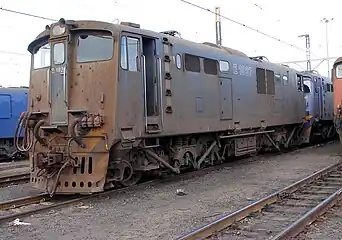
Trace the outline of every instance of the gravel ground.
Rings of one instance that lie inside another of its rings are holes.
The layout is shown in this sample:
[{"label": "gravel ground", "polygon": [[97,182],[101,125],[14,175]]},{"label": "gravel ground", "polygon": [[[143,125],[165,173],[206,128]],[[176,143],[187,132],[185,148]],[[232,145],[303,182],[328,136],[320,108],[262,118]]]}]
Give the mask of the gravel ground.
[{"label": "gravel ground", "polygon": [[[11,223],[3,224],[0,228],[0,239],[65,239],[69,240],[76,239],[173,239],[185,233],[228,213],[236,210],[266,195],[290,184],[322,168],[338,162],[342,152],[338,143],[334,143],[324,147],[307,149],[293,153],[277,156],[256,157],[243,160],[228,167],[200,176],[196,176],[189,179],[169,182],[152,187],[144,187],[134,192],[128,191],[101,199],[83,203],[83,207],[76,205],[57,210],[52,210],[43,214],[37,214],[22,220],[31,224],[30,226],[15,226]],[[178,188],[183,188],[187,194],[183,197],[175,194]]]},{"label": "gravel ground", "polygon": [[[12,199],[19,198],[23,197],[36,195],[43,192],[44,191],[37,190],[30,188],[29,183],[23,183],[25,184],[11,185],[6,187],[0,188],[0,202],[7,201]],[[2,240],[3,239],[1,235],[0,238],[0,240]],[[0,231],[1,233],[1,229]]]},{"label": "gravel ground", "polygon": [[[23,197],[31,195],[34,195],[42,192],[43,191],[33,189],[31,188],[30,187],[28,183],[22,183],[20,184],[16,184],[3,187],[2,185],[0,188],[0,202],[16,198]],[[30,168],[29,167],[29,162],[27,161],[17,161],[19,162],[9,163],[4,163],[0,164],[0,177],[9,176],[16,174],[24,173],[29,172]],[[2,239],[0,235],[0,240]]]}]

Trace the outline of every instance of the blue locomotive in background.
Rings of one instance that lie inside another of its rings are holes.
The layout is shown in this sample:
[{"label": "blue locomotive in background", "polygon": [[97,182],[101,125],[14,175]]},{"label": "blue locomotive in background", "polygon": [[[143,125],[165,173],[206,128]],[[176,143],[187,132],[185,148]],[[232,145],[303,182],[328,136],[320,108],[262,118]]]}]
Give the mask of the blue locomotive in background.
[{"label": "blue locomotive in background", "polygon": [[[27,107],[28,91],[28,87],[0,87],[0,161],[12,159],[18,159],[27,158],[27,156],[16,149],[14,145],[14,136],[17,124],[20,117],[21,113],[26,111]],[[19,137],[23,137],[23,133],[21,133]]]}]

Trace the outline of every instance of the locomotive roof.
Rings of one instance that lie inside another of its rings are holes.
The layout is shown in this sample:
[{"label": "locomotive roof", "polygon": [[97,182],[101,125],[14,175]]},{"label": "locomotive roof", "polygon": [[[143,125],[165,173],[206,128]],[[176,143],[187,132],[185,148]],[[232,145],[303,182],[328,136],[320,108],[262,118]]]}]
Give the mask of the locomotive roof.
[{"label": "locomotive roof", "polygon": [[[78,20],[80,21],[72,21],[77,23],[79,27],[87,29],[99,29],[108,30],[113,32],[120,31],[125,31],[135,33],[141,35],[156,37],[166,37],[174,40],[172,41],[180,42],[184,45],[192,46],[197,45],[196,47],[205,49],[209,49],[212,51],[218,51],[222,53],[233,55],[241,57],[248,58],[246,54],[238,50],[231,48],[217,45],[213,43],[206,42],[202,43],[198,43],[184,39],[172,36],[167,34],[140,28],[141,27],[133,27],[122,24],[115,24],[106,22],[98,21]],[[49,29],[46,29],[37,36],[36,39],[43,37],[49,33]]]},{"label": "locomotive roof", "polygon": [[[205,51],[213,53],[223,54],[227,54],[244,58],[253,61],[248,55],[238,50],[224,46],[220,46],[216,44],[207,42],[201,43],[194,42],[167,34],[145,29],[140,28],[139,24],[129,23],[125,23],[115,24],[107,22],[91,20],[79,20],[75,21],[71,20],[72,21],[66,21],[67,25],[69,22],[77,24],[79,28],[83,28],[89,30],[94,29],[99,30],[97,29],[105,30],[113,32],[119,32],[124,31],[134,33],[139,35],[160,38],[167,37],[168,39],[172,39],[172,42],[178,43],[184,46],[187,46],[200,51]],[[263,61],[262,60],[263,64],[268,64],[283,70],[292,71],[296,71],[296,70],[285,65],[278,64],[271,62]],[[38,35],[36,39],[40,38],[49,34],[49,30],[47,29]],[[336,64],[339,59],[342,63],[342,56],[335,62]],[[309,75],[312,75],[312,73],[305,73]]]},{"label": "locomotive roof", "polygon": [[3,94],[14,94],[27,93],[29,91],[28,87],[0,87],[0,93]]},{"label": "locomotive roof", "polygon": [[212,51],[222,51],[227,54],[248,58],[248,56],[244,53],[238,50],[231,48],[217,45],[213,43],[206,42],[202,43],[199,43],[180,38],[172,36],[167,34],[139,28],[133,27],[128,26],[120,24],[115,24],[116,28],[125,31],[133,32],[138,34],[157,37],[168,37],[166,38],[171,39],[175,42],[178,42],[184,45],[192,46],[197,45],[196,47],[204,49],[209,49]]},{"label": "locomotive roof", "polygon": [[334,67],[337,63],[338,64],[342,62],[342,57],[338,58],[334,63]]}]

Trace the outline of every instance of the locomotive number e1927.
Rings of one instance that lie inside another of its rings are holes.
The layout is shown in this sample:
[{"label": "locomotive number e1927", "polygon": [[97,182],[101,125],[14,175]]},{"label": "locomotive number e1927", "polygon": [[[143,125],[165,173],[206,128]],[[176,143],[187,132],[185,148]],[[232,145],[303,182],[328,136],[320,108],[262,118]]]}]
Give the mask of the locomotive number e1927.
[{"label": "locomotive number e1927", "polygon": [[234,75],[246,76],[251,77],[252,75],[252,67],[244,65],[237,64],[233,64],[233,71]]}]

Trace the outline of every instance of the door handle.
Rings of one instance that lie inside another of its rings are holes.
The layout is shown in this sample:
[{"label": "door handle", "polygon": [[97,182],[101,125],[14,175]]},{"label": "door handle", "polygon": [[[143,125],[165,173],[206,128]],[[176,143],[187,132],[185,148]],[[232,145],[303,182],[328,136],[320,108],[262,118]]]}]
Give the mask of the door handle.
[{"label": "door handle", "polygon": [[51,104],[51,88],[50,73],[50,66],[47,70],[47,77],[46,75],[47,79],[47,95],[48,103]]},{"label": "door handle", "polygon": [[64,100],[66,104],[67,102],[67,95],[68,91],[67,90],[66,71],[66,67],[63,68],[63,72],[62,74],[63,78],[64,94]]},{"label": "door handle", "polygon": [[145,123],[147,127],[147,98],[146,94],[147,92],[146,73],[146,68],[145,61],[146,59],[144,55],[141,56],[142,60],[142,73],[144,92],[144,100],[145,116]]}]

